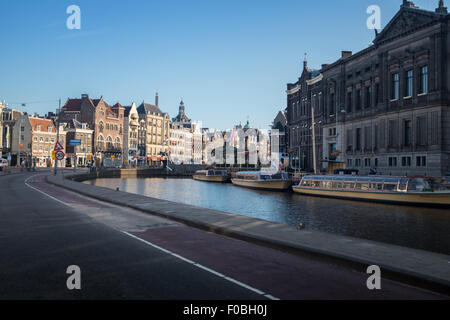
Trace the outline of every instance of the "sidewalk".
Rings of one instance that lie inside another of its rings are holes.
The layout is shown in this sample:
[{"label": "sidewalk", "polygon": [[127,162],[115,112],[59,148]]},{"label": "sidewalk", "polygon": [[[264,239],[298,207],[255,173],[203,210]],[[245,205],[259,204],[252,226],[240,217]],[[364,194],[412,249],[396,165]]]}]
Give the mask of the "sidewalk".
[{"label": "sidewalk", "polygon": [[172,202],[80,183],[65,179],[60,175],[47,175],[47,182],[100,200],[129,207],[180,222],[190,226],[259,244],[295,253],[310,253],[325,257],[330,257],[346,263],[354,264],[365,268],[370,265],[378,265],[384,274],[396,279],[443,292],[450,293],[450,256],[446,255],[367,240],[316,231],[298,230],[291,226],[234,214]]},{"label": "sidewalk", "polygon": [[2,176],[16,173],[20,173],[21,172],[20,168],[14,167],[4,167],[0,172],[0,176]]}]

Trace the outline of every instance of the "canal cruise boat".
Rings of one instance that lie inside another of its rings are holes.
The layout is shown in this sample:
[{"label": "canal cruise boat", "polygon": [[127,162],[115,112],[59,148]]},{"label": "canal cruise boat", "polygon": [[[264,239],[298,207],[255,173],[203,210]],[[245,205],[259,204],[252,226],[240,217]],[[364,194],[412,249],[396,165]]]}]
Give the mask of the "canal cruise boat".
[{"label": "canal cruise boat", "polygon": [[237,172],[231,180],[233,184],[238,186],[252,188],[256,189],[277,190],[281,191],[289,189],[292,185],[292,181],[287,173],[283,172],[280,172],[273,174],[256,171],[244,171],[242,172]]},{"label": "canal cruise boat", "polygon": [[227,170],[215,170],[212,169],[208,170],[197,170],[193,176],[193,179],[201,181],[214,182],[227,182],[231,179]]},{"label": "canal cruise boat", "polygon": [[334,175],[309,175],[302,178],[301,182],[297,186],[293,186],[294,192],[306,195],[331,197],[355,200],[365,200],[381,202],[386,202],[415,205],[427,205],[450,206],[450,191],[436,181],[430,184],[429,180],[422,177],[404,177],[382,176],[356,176]]}]

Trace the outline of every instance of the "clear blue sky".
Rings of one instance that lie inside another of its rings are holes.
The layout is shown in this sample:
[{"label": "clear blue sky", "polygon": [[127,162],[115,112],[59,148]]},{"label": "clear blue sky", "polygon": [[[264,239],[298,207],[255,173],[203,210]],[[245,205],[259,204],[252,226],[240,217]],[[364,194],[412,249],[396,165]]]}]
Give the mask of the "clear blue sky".
[{"label": "clear blue sky", "polygon": [[[386,25],[399,9],[402,0],[343,0],[301,1],[229,0],[225,1],[167,0],[163,1],[43,0],[0,0],[0,100],[5,100],[15,107],[20,102],[30,102],[23,111],[43,113],[57,109],[57,98],[79,97],[84,92],[93,97],[103,96],[108,103],[154,102],[154,93],[159,92],[161,108],[172,117],[176,115],[180,98],[184,99],[188,116],[195,120],[202,120],[205,127],[226,129],[248,118],[254,126],[266,129],[278,111],[286,107],[286,83],[295,82],[300,73],[304,53],[308,52],[308,64],[312,68],[338,60],[341,50],[358,51],[368,46],[374,38],[374,31],[366,29],[366,8],[375,3],[382,9],[382,26]],[[81,30],[67,30],[66,25],[66,7],[76,3],[81,9]],[[439,0],[417,0],[415,4],[425,9],[435,9]]]}]

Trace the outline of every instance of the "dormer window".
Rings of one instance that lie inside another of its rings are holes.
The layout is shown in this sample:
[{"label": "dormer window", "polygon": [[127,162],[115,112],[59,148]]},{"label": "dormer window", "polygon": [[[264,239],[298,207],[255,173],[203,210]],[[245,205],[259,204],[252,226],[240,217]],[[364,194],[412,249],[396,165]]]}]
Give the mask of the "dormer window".
[{"label": "dormer window", "polygon": [[52,126],[48,126],[48,132],[52,132]]},{"label": "dormer window", "polygon": [[40,131],[41,130],[41,126],[39,125],[36,126],[36,131]]}]

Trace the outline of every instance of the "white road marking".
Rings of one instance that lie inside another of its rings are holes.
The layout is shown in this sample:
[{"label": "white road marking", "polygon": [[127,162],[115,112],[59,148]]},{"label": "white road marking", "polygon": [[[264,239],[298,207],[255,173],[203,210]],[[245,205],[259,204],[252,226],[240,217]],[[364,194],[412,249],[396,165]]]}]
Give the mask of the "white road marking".
[{"label": "white road marking", "polygon": [[40,174],[37,174],[30,177],[25,180],[25,185],[30,188],[41,193],[54,200],[60,203],[72,208],[70,205],[65,202],[62,201],[40,190],[34,187],[29,184],[28,185],[28,180],[29,180],[34,177]]},{"label": "white road marking", "polygon": [[280,300],[280,299],[268,294],[266,294],[265,297],[269,298],[267,299],[276,300]]},{"label": "white road marking", "polygon": [[[177,254],[170,251],[150,242],[136,236],[125,231],[120,231],[123,233],[142,242],[170,255],[195,266],[217,276],[234,283],[240,286],[263,296],[271,300],[281,300],[271,295],[263,292],[264,291],[259,290],[227,276],[209,268]],[[50,198],[54,200],[67,206],[72,208],[72,206],[28,184],[28,180],[40,174],[37,174],[30,177],[25,180],[25,185],[30,188],[41,193]]]},{"label": "white road marking", "polygon": [[261,295],[271,300],[281,300],[269,294],[267,294],[262,291],[252,287],[239,281],[229,277],[216,271],[202,265],[179,255],[161,247],[148,241],[138,237],[125,231],[120,231],[123,233],[131,237],[147,244],[155,248],[173,256],[195,266],[208,272],[224,279],[240,286]]}]

